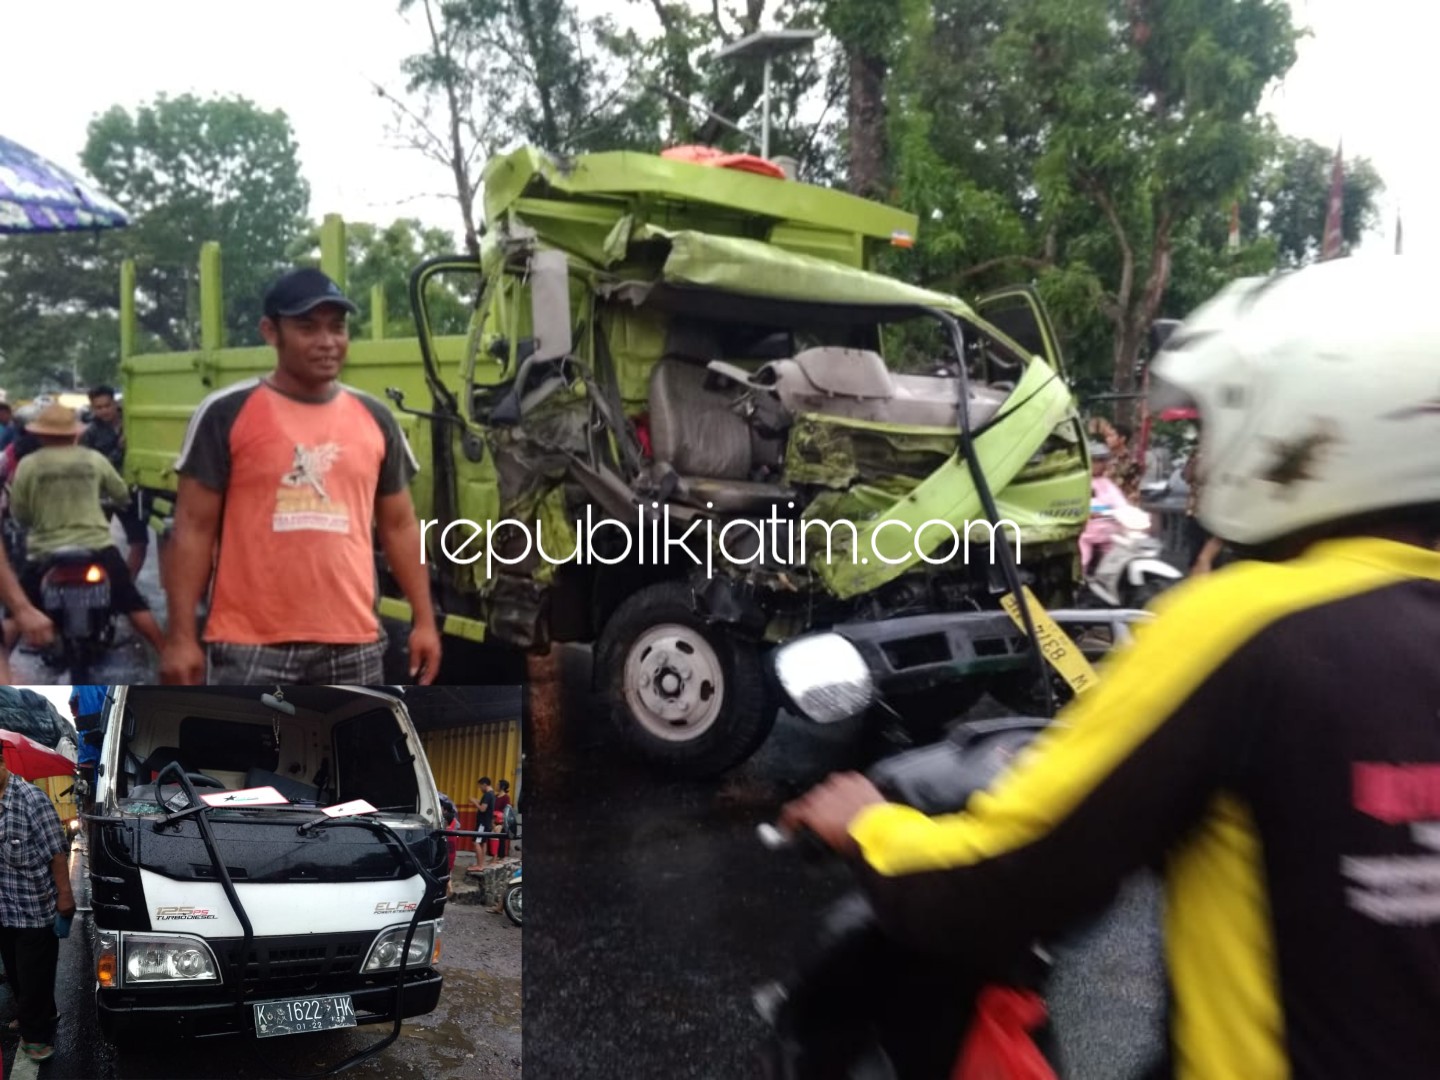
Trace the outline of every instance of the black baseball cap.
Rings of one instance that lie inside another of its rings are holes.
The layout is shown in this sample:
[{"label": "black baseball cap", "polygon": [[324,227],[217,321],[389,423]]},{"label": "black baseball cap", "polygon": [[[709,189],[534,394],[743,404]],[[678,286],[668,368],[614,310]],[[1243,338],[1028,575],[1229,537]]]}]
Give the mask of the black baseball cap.
[{"label": "black baseball cap", "polygon": [[264,314],[271,318],[301,315],[322,304],[328,303],[337,304],[353,314],[358,314],[358,309],[333,280],[319,269],[300,268],[288,272],[275,281],[266,292],[263,302]]}]

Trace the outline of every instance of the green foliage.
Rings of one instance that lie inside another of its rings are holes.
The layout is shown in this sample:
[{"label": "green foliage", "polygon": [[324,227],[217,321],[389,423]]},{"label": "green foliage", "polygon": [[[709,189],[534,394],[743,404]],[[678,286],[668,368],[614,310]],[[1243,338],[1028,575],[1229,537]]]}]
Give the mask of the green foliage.
[{"label": "green foliage", "polygon": [[198,257],[205,240],[221,241],[227,329],[232,343],[258,342],[259,303],[265,283],[284,265],[285,253],[301,230],[309,192],[300,172],[290,125],[282,113],[267,113],[238,98],[203,100],[188,95],[173,99],[162,97],[132,113],[118,105],[91,123],[81,161],[92,178],[131,212],[132,226],[106,234],[9,237],[0,246],[0,352],[6,389],[17,394],[76,387],[118,379],[118,285],[121,260],[136,259],[140,348],[190,348],[198,342]]},{"label": "green foliage", "polygon": [[198,344],[198,253],[204,241],[221,242],[226,328],[231,344],[256,343],[263,287],[284,267],[285,253],[303,228],[310,190],[300,174],[296,143],[284,112],[265,112],[241,97],[201,99],[189,94],[174,98],[164,96],[131,112],[117,105],[92,122],[81,160],[87,172],[131,213],[133,225],[106,238],[106,260],[111,273],[119,257],[136,259],[140,324],[174,349],[192,348]]},{"label": "green foliage", "polygon": [[1264,90],[1293,63],[1296,35],[1283,0],[936,0],[927,33],[914,35],[890,88],[895,111],[897,175],[906,204],[923,216],[917,263],[923,280],[969,294],[1017,280],[1034,281],[1053,309],[1072,369],[1083,384],[1129,391],[1148,323],[1167,310],[1172,278],[1193,296],[1233,274],[1273,264],[1274,242],[1258,240],[1234,256],[1225,247],[1229,202],[1249,189],[1271,152],[1272,134],[1256,112]]},{"label": "green foliage", "polygon": [[107,273],[113,262],[104,257],[101,238],[83,233],[31,236],[6,236],[0,244],[0,382],[12,397],[79,387],[115,378],[118,358],[118,332],[115,310],[116,277]]},{"label": "green foliage", "polygon": [[[1258,221],[1275,240],[1279,265],[1293,268],[1313,261],[1319,257],[1328,207],[1334,150],[1309,140],[1284,138],[1254,181],[1249,200]],[[1376,202],[1385,185],[1368,159],[1359,158],[1343,163],[1342,249],[1346,251],[1358,241],[1363,232],[1378,225]]]},{"label": "green foliage", "polygon": [[[453,235],[442,229],[424,226],[418,219],[404,218],[383,227],[365,222],[346,222],[347,292],[362,310],[352,326],[352,337],[368,337],[374,334],[374,314],[371,291],[378,285],[383,291],[386,316],[384,337],[414,337],[417,332],[412,314],[409,293],[410,272],[422,261],[437,256],[455,253],[456,245]],[[450,292],[436,305],[435,297],[429,297],[431,320],[441,327],[466,326],[468,309],[466,299]],[[320,266],[320,229],[313,226],[291,249],[292,261],[297,265]]]}]

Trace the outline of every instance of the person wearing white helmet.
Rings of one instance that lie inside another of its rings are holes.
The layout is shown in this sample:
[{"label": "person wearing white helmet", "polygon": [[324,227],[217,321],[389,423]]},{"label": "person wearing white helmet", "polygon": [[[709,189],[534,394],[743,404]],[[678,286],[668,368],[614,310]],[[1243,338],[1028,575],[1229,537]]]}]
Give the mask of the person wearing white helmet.
[{"label": "person wearing white helmet", "polygon": [[1192,404],[1202,419],[1201,523],[1246,557],[1170,590],[1155,602],[1157,617],[1103,663],[1098,685],[1077,698],[990,791],[958,814],[933,817],[890,803],[857,774],[836,775],[785,808],[784,824],[809,830],[851,858],[884,926],[907,943],[964,957],[1006,957],[1094,911],[1133,870],[1164,866],[1170,1039],[1164,1074],[1190,1078],[1434,1077],[1440,1070],[1440,597],[1440,313],[1429,274],[1412,259],[1355,259],[1323,263],[1273,278],[1235,282],[1185,321],[1153,364],[1158,407]]}]

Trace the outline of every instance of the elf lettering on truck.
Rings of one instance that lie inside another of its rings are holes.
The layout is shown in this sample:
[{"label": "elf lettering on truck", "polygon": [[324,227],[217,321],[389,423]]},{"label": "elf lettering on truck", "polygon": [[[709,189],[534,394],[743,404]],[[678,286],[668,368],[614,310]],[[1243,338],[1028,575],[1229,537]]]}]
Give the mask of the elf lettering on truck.
[{"label": "elf lettering on truck", "polygon": [[[112,1040],[155,1031],[189,1037],[238,1032],[262,1037],[394,1021],[434,1010],[444,983],[439,970],[448,861],[433,778],[399,690],[303,686],[267,693],[260,688],[135,687],[115,687],[108,714],[87,855],[98,1013],[102,1030]],[[407,934],[411,939],[401,978],[400,964]],[[353,813],[367,803],[375,813]]]}]

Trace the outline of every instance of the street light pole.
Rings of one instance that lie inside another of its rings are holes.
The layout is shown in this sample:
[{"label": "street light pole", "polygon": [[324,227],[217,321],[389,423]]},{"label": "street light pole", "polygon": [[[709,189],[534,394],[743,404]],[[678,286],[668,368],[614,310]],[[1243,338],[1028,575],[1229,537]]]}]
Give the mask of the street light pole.
[{"label": "street light pole", "polygon": [[772,69],[774,56],[810,48],[821,33],[818,29],[791,30],[759,31],[719,50],[715,55],[715,61],[743,58],[761,58],[763,62],[762,157],[769,160],[771,115]]},{"label": "street light pole", "polygon": [[763,75],[763,95],[764,101],[762,119],[762,157],[769,160],[769,146],[771,103],[771,91],[772,57],[767,53],[764,60]]}]

